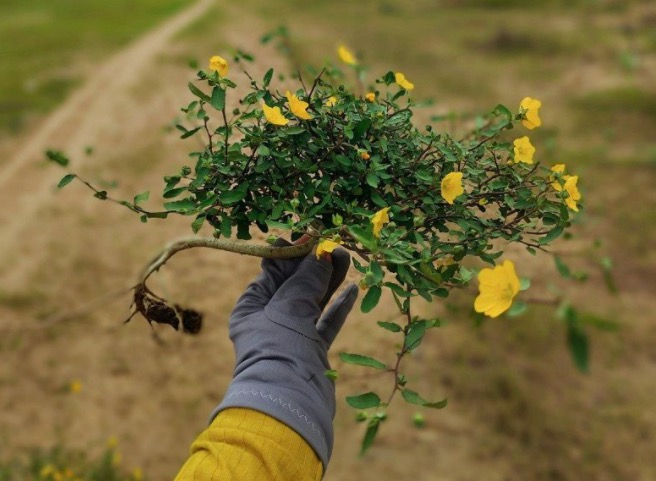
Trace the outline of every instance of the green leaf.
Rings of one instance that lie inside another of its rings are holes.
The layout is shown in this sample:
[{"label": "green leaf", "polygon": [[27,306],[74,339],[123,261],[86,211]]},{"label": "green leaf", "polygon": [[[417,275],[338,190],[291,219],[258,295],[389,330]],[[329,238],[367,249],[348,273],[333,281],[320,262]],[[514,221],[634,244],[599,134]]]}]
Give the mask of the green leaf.
[{"label": "green leaf", "polygon": [[364,455],[367,450],[371,447],[379,429],[380,421],[378,418],[374,418],[369,423],[362,442],[361,446],[360,455]]},{"label": "green leaf", "polygon": [[382,268],[378,262],[374,260],[372,260],[369,265],[370,272],[374,275],[374,278],[371,284],[377,284],[379,283],[383,280],[384,276],[384,272]]},{"label": "green leaf", "polygon": [[367,184],[374,188],[377,188],[380,181],[379,177],[374,174],[373,172],[369,172],[366,177],[366,180]]},{"label": "green leaf", "polygon": [[519,286],[520,291],[524,291],[530,288],[531,284],[531,280],[530,279],[525,277],[521,277],[520,280],[520,288]]},{"label": "green leaf", "polygon": [[337,380],[338,376],[338,372],[336,370],[332,369],[330,370],[326,370],[324,373],[325,376],[334,381]]},{"label": "green leaf", "polygon": [[554,256],[554,261],[557,269],[560,274],[563,278],[570,278],[571,276],[571,272],[568,266],[564,262],[560,256]]},{"label": "green leaf", "polygon": [[164,192],[163,197],[167,199],[169,198],[173,198],[188,190],[188,188],[186,187],[181,187],[177,188],[173,188]]},{"label": "green leaf", "polygon": [[265,74],[263,80],[263,87],[266,88],[268,87],[271,81],[274,71],[273,67],[272,69],[271,67]]},{"label": "green leaf", "polygon": [[429,402],[424,399],[416,392],[409,389],[402,389],[402,396],[407,403],[413,404],[422,406],[432,408],[440,409],[446,407],[448,400],[446,399],[440,401],[434,402]]},{"label": "green leaf", "polygon": [[224,89],[218,86],[215,86],[212,91],[212,95],[210,100],[210,104],[217,110],[221,111],[225,106],[225,99],[226,93]]},{"label": "green leaf", "polygon": [[190,198],[187,198],[176,201],[164,203],[164,207],[166,210],[179,212],[184,211],[191,210],[196,208],[196,202]]},{"label": "green leaf", "polygon": [[589,343],[588,338],[585,332],[578,323],[569,323],[567,333],[567,341],[574,362],[576,366],[581,372],[586,373],[589,371]]},{"label": "green leaf", "polygon": [[146,191],[135,196],[133,202],[135,205],[139,205],[139,204],[148,200],[150,192]]},{"label": "green leaf", "polygon": [[380,299],[382,291],[379,286],[371,286],[368,290],[362,301],[361,306],[361,311],[365,313],[370,312],[378,303]]},{"label": "green leaf", "polygon": [[205,214],[200,214],[194,221],[191,225],[193,233],[195,234],[199,231],[203,224],[206,218]]},{"label": "green leaf", "polygon": [[618,290],[614,279],[612,270],[613,268],[612,263],[612,259],[609,257],[603,257],[600,261],[602,268],[604,279],[604,281],[609,292],[613,294],[617,294]]},{"label": "green leaf", "polygon": [[289,135],[297,135],[306,132],[306,128],[299,126],[295,126],[293,127],[287,128],[284,132]]},{"label": "green leaf", "polygon": [[406,334],[404,344],[404,350],[409,351],[415,350],[419,346],[424,335],[426,330],[426,323],[423,321],[418,321],[411,323]]},{"label": "green leaf", "polygon": [[346,402],[352,407],[359,409],[366,409],[380,406],[381,401],[380,397],[376,394],[372,392],[369,392],[354,396],[346,396]]},{"label": "green leaf", "polygon": [[365,247],[371,251],[375,250],[377,245],[372,231],[366,230],[359,226],[349,226],[349,231],[353,237]]},{"label": "green leaf", "polygon": [[187,130],[187,131],[179,137],[182,139],[187,139],[193,135],[201,129],[203,127],[196,127],[196,128],[191,130]]},{"label": "green leaf", "polygon": [[378,321],[377,324],[382,328],[394,333],[401,332],[403,329],[398,324],[391,322]]},{"label": "green leaf", "polygon": [[62,188],[69,184],[72,180],[76,178],[76,174],[67,174],[60,180],[57,186],[57,187],[61,189]]},{"label": "green leaf", "polygon": [[371,121],[369,118],[365,118],[360,121],[354,126],[353,130],[354,140],[356,140],[360,139],[371,125]]},{"label": "green leaf", "polygon": [[526,312],[528,308],[528,304],[522,301],[515,301],[512,305],[507,314],[511,317],[516,317]]},{"label": "green leaf", "polygon": [[562,234],[564,229],[563,226],[557,226],[542,237],[538,241],[540,245],[544,245],[548,244],[557,238]]},{"label": "green leaf", "polygon": [[69,158],[62,153],[63,152],[52,150],[47,150],[46,155],[48,159],[64,167],[68,166],[69,162]]},{"label": "green leaf", "polygon": [[196,96],[202,100],[208,103],[210,103],[211,99],[210,97],[194,85],[193,83],[189,82],[188,85],[189,90]]},{"label": "green leaf", "polygon": [[382,370],[387,369],[387,366],[383,363],[375,359],[370,357],[357,354],[341,353],[340,352],[339,356],[342,361],[349,364],[364,366]]},{"label": "green leaf", "polygon": [[398,285],[390,282],[385,282],[383,285],[393,291],[397,296],[405,298],[408,298],[414,296],[409,292],[408,292]]},{"label": "green leaf", "polygon": [[236,203],[242,200],[246,197],[246,191],[242,190],[232,190],[234,191],[223,192],[219,197],[219,201],[224,205],[231,205]]}]

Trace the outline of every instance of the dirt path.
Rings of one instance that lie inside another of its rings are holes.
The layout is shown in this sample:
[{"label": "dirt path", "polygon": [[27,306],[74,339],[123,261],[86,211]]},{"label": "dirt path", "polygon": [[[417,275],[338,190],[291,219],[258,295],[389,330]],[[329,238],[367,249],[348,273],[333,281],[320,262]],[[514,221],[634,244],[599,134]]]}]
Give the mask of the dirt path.
[{"label": "dirt path", "polygon": [[[131,45],[105,61],[100,62],[97,70],[89,74],[88,81],[44,121],[39,131],[32,134],[28,143],[13,156],[0,171],[0,204],[13,207],[0,212],[0,253],[10,253],[15,251],[15,247],[25,241],[23,235],[27,227],[38,220],[39,213],[53,198],[57,179],[63,175],[62,171],[55,168],[43,169],[44,151],[48,148],[61,149],[74,158],[76,172],[80,170],[86,146],[107,147],[114,142],[120,142],[122,132],[140,127],[152,120],[135,113],[119,125],[116,120],[120,111],[130,106],[134,99],[133,89],[138,82],[149,76],[149,70],[156,73],[156,58],[167,51],[172,37],[184,27],[199,17],[211,7],[215,0],[200,0],[192,6],[176,15],[140,38]],[[0,286],[8,269],[12,271],[12,283],[16,283],[17,271],[26,274],[31,270],[26,266],[17,267],[13,261],[34,264],[38,259],[33,256],[12,256],[0,266]],[[30,242],[38,242],[38,234],[30,237]],[[33,247],[35,251],[41,250],[38,245]],[[87,158],[87,163],[93,162],[92,158]]]}]

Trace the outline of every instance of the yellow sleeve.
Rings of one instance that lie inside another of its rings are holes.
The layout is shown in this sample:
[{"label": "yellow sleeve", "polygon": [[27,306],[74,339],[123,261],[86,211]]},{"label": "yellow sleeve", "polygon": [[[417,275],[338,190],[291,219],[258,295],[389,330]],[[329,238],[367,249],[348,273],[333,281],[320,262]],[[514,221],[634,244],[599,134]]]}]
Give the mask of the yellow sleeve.
[{"label": "yellow sleeve", "polygon": [[191,446],[191,455],[180,470],[174,481],[251,481],[256,480],[279,481],[320,481],[324,470],[321,462],[313,450],[300,435],[286,425],[271,417],[255,410],[240,408],[231,408],[220,412],[206,430],[200,434]]}]

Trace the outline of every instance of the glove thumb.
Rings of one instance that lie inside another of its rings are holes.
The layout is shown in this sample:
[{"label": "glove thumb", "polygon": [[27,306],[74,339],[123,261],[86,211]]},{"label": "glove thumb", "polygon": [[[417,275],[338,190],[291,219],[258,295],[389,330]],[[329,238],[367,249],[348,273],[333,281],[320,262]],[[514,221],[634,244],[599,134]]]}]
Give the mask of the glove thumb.
[{"label": "glove thumb", "polygon": [[357,298],[358,294],[358,287],[354,284],[352,284],[343,291],[327,309],[316,325],[317,330],[320,337],[326,345],[326,349],[329,349],[341,329]]}]

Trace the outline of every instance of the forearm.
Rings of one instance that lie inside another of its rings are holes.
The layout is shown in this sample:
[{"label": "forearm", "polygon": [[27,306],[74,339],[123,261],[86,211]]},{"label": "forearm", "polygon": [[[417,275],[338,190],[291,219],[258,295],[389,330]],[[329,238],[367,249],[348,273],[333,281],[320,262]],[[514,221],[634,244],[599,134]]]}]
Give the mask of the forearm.
[{"label": "forearm", "polygon": [[194,442],[191,449],[191,455],[180,471],[174,481],[239,481],[244,480],[317,481],[322,478],[323,471],[322,464],[314,451],[304,439],[285,424],[263,413],[249,409],[237,408],[230,408],[220,412],[207,429]]}]

